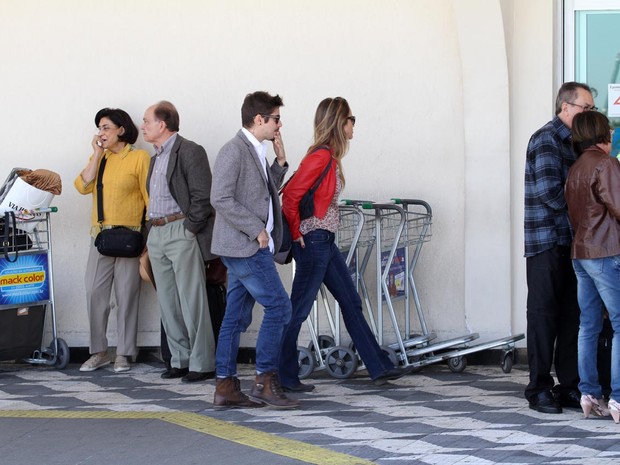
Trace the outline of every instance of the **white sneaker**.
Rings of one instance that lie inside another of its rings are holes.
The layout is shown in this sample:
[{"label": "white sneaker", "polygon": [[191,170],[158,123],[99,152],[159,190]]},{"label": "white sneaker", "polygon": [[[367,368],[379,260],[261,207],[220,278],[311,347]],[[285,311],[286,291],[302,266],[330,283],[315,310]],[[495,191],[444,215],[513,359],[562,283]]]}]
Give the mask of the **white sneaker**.
[{"label": "white sneaker", "polygon": [[89,372],[94,371],[102,367],[110,364],[111,362],[110,358],[107,353],[102,355],[97,353],[92,355],[80,368],[80,371],[85,372]]},{"label": "white sneaker", "polygon": [[115,359],[114,368],[114,372],[125,372],[130,370],[131,368],[128,358],[129,357],[118,355],[117,355]]}]

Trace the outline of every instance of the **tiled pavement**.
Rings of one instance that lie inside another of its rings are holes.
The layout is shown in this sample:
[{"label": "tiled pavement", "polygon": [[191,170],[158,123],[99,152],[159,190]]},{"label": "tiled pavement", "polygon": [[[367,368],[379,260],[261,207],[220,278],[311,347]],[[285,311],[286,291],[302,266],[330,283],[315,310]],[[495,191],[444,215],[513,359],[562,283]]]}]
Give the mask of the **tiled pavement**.
[{"label": "tiled pavement", "polygon": [[[235,432],[226,430],[226,425],[240,425],[262,435],[245,449],[256,453],[250,463],[264,463],[266,450],[269,464],[313,463],[444,464],[556,464],[603,465],[620,463],[620,427],[610,419],[584,419],[579,411],[567,410],[561,415],[544,415],[528,409],[522,394],[527,378],[525,368],[517,365],[509,375],[496,366],[470,366],[462,373],[453,373],[444,366],[434,365],[385,387],[375,387],[361,371],[349,380],[336,380],[321,372],[312,375],[311,381],[317,385],[316,392],[296,396],[302,401],[302,409],[285,411],[266,408],[218,411],[212,409],[214,381],[188,385],[175,380],[161,380],[162,365],[158,363],[136,364],[129,373],[115,374],[110,367],[90,373],[80,373],[73,363],[64,371],[22,365],[0,364],[0,443],[0,464],[21,465],[14,461],[7,463],[3,458],[20,456],[10,446],[16,443],[1,439],[10,430],[15,437],[23,426],[15,417],[37,423],[36,418],[69,418],[71,427],[63,426],[70,442],[72,426],[76,431],[88,427],[88,418],[100,422],[104,412],[115,412],[115,428],[122,429],[124,418],[152,419],[160,415],[189,429],[160,434],[177,434],[194,444],[201,444],[196,431],[235,442]],[[206,460],[199,463],[243,463],[232,449],[214,447],[210,451],[221,454],[217,461]],[[202,428],[194,428],[172,417],[177,412],[184,412],[206,422]],[[242,365],[240,375],[243,389],[250,389],[253,366]],[[301,454],[304,445],[319,446],[312,449],[348,454],[340,456]],[[184,463],[153,460],[139,462],[137,458],[116,462],[111,457],[107,463],[174,463],[180,465]],[[43,435],[29,445],[46,450],[46,439]],[[158,428],[151,423],[148,440],[157,441]],[[273,447],[267,438],[294,440]],[[344,460],[347,456],[360,458],[358,462]],[[84,460],[75,463],[91,464],[100,462]],[[131,441],[145,441],[147,434]],[[57,463],[52,460],[37,463]]]}]

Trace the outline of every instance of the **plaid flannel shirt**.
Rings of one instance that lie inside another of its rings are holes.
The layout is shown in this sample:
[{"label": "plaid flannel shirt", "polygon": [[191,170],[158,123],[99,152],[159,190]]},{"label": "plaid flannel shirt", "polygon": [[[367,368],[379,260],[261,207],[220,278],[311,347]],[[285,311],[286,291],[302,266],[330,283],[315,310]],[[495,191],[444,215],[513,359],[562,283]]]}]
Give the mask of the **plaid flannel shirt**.
[{"label": "plaid flannel shirt", "polygon": [[525,202],[524,223],[525,257],[530,257],[549,249],[557,245],[570,246],[572,239],[567,207],[564,195],[564,187],[570,167],[577,160],[571,145],[571,130],[556,116],[548,123],[532,135],[528,144],[525,169]]}]

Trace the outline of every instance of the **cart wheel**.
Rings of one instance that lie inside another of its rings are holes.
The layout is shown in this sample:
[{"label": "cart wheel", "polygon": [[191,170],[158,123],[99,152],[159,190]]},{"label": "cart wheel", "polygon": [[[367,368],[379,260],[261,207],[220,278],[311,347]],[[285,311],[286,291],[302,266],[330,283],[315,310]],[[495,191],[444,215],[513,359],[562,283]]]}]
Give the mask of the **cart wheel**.
[{"label": "cart wheel", "polygon": [[[409,363],[414,363],[419,361],[422,360],[422,356],[418,356],[420,355],[416,356],[413,356],[408,358]],[[420,366],[416,366],[412,368],[411,369],[411,373],[417,373],[421,371],[422,371],[423,367],[421,364]]]},{"label": "cart wheel", "polygon": [[297,348],[298,354],[298,361],[299,369],[298,376],[300,379],[304,379],[308,377],[314,370],[315,364],[315,358],[313,353],[308,349],[304,347],[300,346]]},{"label": "cart wheel", "polygon": [[462,356],[456,356],[458,357],[453,357],[448,359],[447,362],[449,368],[452,372],[457,373],[463,372],[467,365],[467,361],[466,357]]},{"label": "cart wheel", "polygon": [[514,357],[512,351],[510,351],[505,354],[503,358],[502,369],[503,372],[507,374],[511,372],[513,365],[514,362],[513,357]]},{"label": "cart wheel", "polygon": [[[333,337],[325,335],[319,335],[317,339],[318,339],[319,350],[320,349],[329,349],[335,346],[335,341]],[[307,348],[311,351],[315,351],[314,344],[314,342],[310,342]]]},{"label": "cart wheel", "polygon": [[400,363],[398,355],[396,351],[390,347],[388,346],[381,346],[381,350],[387,355],[394,367],[398,367]]},{"label": "cart wheel", "polygon": [[347,347],[341,346],[337,346],[330,349],[327,353],[325,360],[326,369],[331,376],[340,379],[345,379],[351,377],[357,368],[358,366],[358,359],[356,353]]},{"label": "cart wheel", "polygon": [[[67,344],[63,338],[58,338],[57,343],[58,351],[56,355],[56,359],[55,368],[61,370],[67,367],[70,357],[70,350]],[[52,341],[50,348],[51,352],[53,353],[54,342]]]}]

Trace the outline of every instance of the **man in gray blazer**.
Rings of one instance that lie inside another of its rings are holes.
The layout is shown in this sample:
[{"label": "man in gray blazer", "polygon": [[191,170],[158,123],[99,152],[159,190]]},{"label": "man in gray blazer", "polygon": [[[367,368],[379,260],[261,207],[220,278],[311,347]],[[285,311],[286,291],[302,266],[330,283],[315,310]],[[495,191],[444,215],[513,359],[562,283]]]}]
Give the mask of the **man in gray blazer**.
[{"label": "man in gray blazer", "polygon": [[[283,330],[291,317],[291,303],[278,275],[273,259],[274,251],[278,251],[282,240],[282,220],[278,191],[288,167],[280,133],[280,108],[283,104],[282,99],[264,92],[255,92],[246,96],[241,109],[243,128],[219,151],[214,168],[211,201],[217,212],[213,235],[212,252],[220,256],[228,269],[228,288],[226,312],[220,329],[216,355],[216,387],[214,402],[215,408],[254,407],[266,404],[279,408],[293,408],[298,406],[298,402],[287,398],[279,384],[278,369],[279,352]],[[240,336],[250,325],[255,301],[264,307],[264,313],[256,344],[256,380],[249,397],[241,392],[236,367]],[[276,158],[270,167],[267,162],[268,141],[272,142]]]},{"label": "man in gray blazer", "polygon": [[157,154],[152,158],[147,180],[147,188],[149,192],[149,205],[147,211],[150,227],[147,245],[156,285],[162,320],[171,354],[170,367],[161,376],[166,379],[182,377],[182,382],[195,382],[214,377],[215,360],[214,356],[215,346],[206,293],[204,261],[211,259],[210,245],[214,220],[214,211],[210,203],[211,173],[207,155],[203,147],[178,135],[179,117],[177,110],[170,102],[162,101],[146,109],[141,128],[146,142],[153,143]]}]

